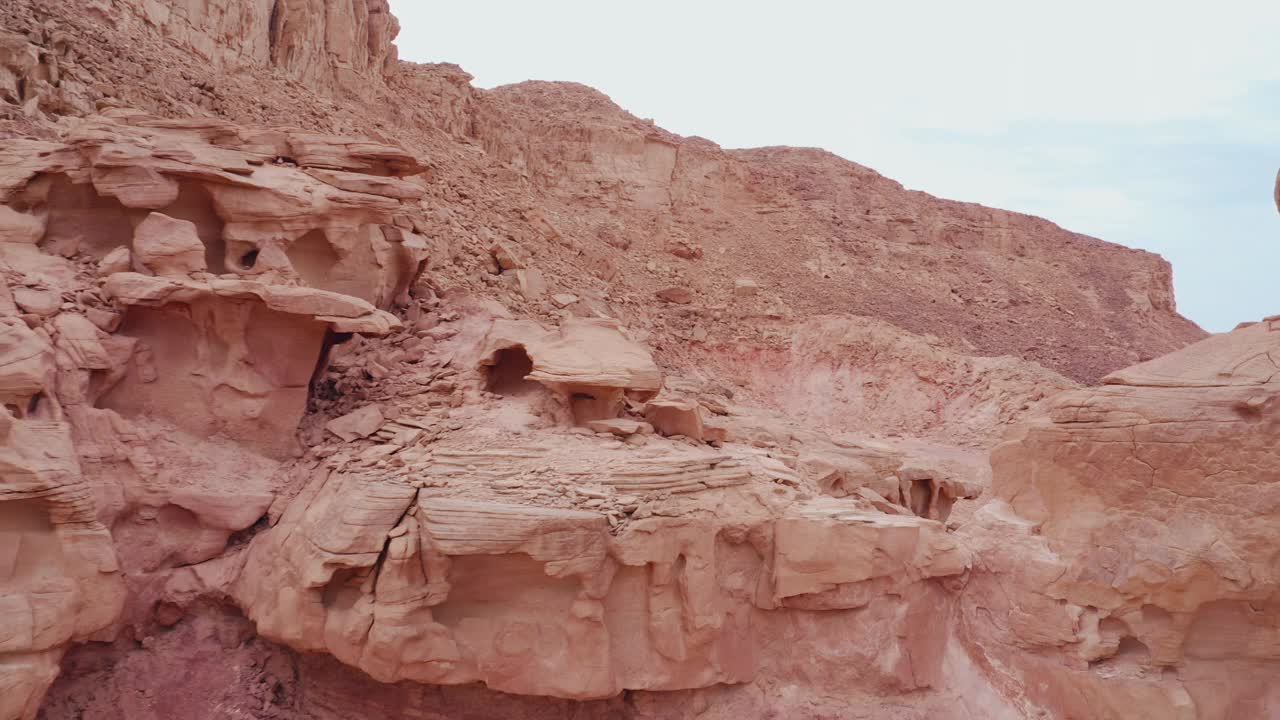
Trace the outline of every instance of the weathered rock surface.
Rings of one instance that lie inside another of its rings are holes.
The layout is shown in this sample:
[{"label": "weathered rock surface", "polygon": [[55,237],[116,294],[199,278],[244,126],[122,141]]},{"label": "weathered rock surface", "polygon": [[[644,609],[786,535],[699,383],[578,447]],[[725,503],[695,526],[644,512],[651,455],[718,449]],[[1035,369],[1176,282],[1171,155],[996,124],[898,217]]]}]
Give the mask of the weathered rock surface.
[{"label": "weathered rock surface", "polygon": [[[145,587],[176,567],[210,560],[225,552],[229,536],[258,522],[273,500],[271,475],[299,449],[295,436],[317,364],[337,334],[391,332],[401,321],[372,304],[388,305],[409,286],[425,256],[426,242],[396,224],[412,225],[415,208],[401,208],[407,193],[375,194],[408,182],[388,176],[421,168],[400,150],[350,139],[244,130],[223,123],[166,121],[130,111],[74,123],[55,141],[11,140],[0,145],[0,226],[0,496],[0,627],[0,718],[33,717],[69,643],[112,638],[151,611]],[[345,173],[350,187],[367,172],[380,173],[366,186],[347,191],[273,159],[294,150],[331,173]],[[366,264],[346,276],[338,266],[343,258]]]},{"label": "weathered rock surface", "polygon": [[1280,711],[1280,699],[1273,681],[1280,669],[1276,640],[1280,591],[1275,549],[1280,526],[1280,453],[1280,321],[1272,319],[1209,338],[1176,353],[1109,375],[1101,386],[1056,397],[1046,417],[1028,425],[992,452],[994,498],[965,530],[968,542],[985,560],[965,597],[965,618],[978,646],[1031,701],[1060,717],[1215,719],[1269,717]]},{"label": "weathered rock surface", "polygon": [[894,720],[1068,718],[1259,718],[1280,715],[1276,561],[1280,320],[1271,319],[1180,349],[1204,334],[1175,313],[1168,267],[1161,259],[1065,231],[1041,219],[929,197],[819,150],[732,150],[665,132],[582,86],[542,82],[478,91],[459,68],[395,62],[395,23],[382,0],[11,1],[0,6],[0,708],[0,719],[323,718],[873,718]]},{"label": "weathered rock surface", "polygon": [[[344,432],[343,443],[316,447],[320,462],[275,526],[253,539],[239,577],[224,587],[265,637],[301,651],[327,653],[383,682],[482,683],[505,692],[573,699],[610,698],[625,690],[669,691],[790,678],[820,687],[944,691],[942,678],[954,661],[945,622],[955,600],[943,585],[968,573],[970,557],[941,523],[865,487],[887,477],[894,492],[914,479],[929,456],[829,439],[739,407],[729,429],[761,446],[726,438],[715,449],[690,437],[667,439],[638,420],[654,402],[628,402],[617,409],[631,417],[594,420],[579,428],[564,396],[545,396],[563,378],[593,372],[587,385],[653,393],[666,382],[642,350],[612,325],[569,318],[557,330],[498,318],[482,303],[443,314],[452,318],[426,331],[440,338],[425,357],[413,357],[370,387],[369,403],[326,424],[327,432]],[[857,613],[858,631],[841,635],[862,664],[770,651],[779,644],[826,645],[830,633]],[[823,490],[832,468],[858,462],[873,476],[844,476],[840,499]],[[955,467],[937,472],[938,483],[981,484],[981,477]],[[443,358],[463,369],[437,391]],[[358,354],[333,358],[337,367],[368,365]],[[481,397],[462,405],[437,400],[477,393]],[[497,355],[518,346],[523,365]],[[810,454],[833,459],[826,466],[813,462]]]},{"label": "weathered rock surface", "polygon": [[59,366],[70,348],[61,335],[56,346],[14,317],[0,317],[0,500],[0,669],[0,718],[34,717],[46,687],[58,673],[59,661],[67,643],[99,638],[115,621],[124,601],[124,589],[110,533],[96,516],[93,489],[84,477],[73,441],[73,428],[62,402],[74,403],[73,388],[59,398]]},{"label": "weathered rock surface", "polygon": [[[521,168],[544,197],[543,221],[552,223],[559,239],[623,268],[629,285],[675,306],[706,304],[739,321],[725,335],[746,333],[750,317],[776,315],[779,308],[802,317],[829,313],[831,309],[883,319],[908,332],[935,336],[953,347],[988,356],[1011,355],[1033,360],[1078,381],[1091,382],[1115,368],[1153,357],[1203,337],[1203,332],[1175,313],[1170,268],[1162,259],[1067,231],[1041,219],[912,192],[871,170],[820,150],[783,148],[726,151],[701,138],[682,138],[629,114],[594,89],[567,83],[525,82],[478,95],[475,131],[489,152],[508,165]],[[696,238],[702,256],[665,260],[672,238]],[[754,295],[735,279],[747,273],[762,291]],[[604,226],[614,244],[597,242]],[[665,319],[677,328],[685,324],[678,316]]]},{"label": "weathered rock surface", "polygon": [[615,321],[572,319],[563,323],[555,332],[549,332],[533,322],[496,319],[485,341],[482,364],[488,377],[488,389],[499,394],[526,392],[533,382],[550,390],[570,409],[574,422],[583,426],[595,420],[618,418],[626,398],[645,400],[657,394],[662,388],[661,372],[647,349],[625,337]]},{"label": "weathered rock surface", "polygon": [[[907,616],[948,612],[950,600],[930,583],[966,573],[970,558],[937,521],[912,516],[906,508],[887,515],[858,497],[803,500],[796,487],[811,486],[805,474],[739,444],[711,453],[651,435],[643,446],[620,443],[618,438],[548,430],[522,442],[520,427],[494,434],[519,396],[505,396],[468,413],[458,429],[429,446],[369,445],[354,455],[341,453],[295,498],[278,525],[255,539],[233,594],[264,636],[300,650],[326,652],[380,680],[452,684],[477,682],[502,691],[580,699],[610,697],[626,689],[674,690],[802,672],[803,658],[769,651],[779,642],[818,642],[820,629],[792,629],[791,608],[836,614],[860,608],[890,624],[869,627],[862,641],[884,653],[871,675],[902,690],[935,685],[947,639],[929,626],[907,630]],[[430,426],[408,402],[394,423]],[[589,357],[594,345],[569,343],[560,335],[557,350]]]},{"label": "weathered rock surface", "polygon": [[[87,72],[97,60],[92,48],[74,42],[75,30],[94,27],[105,28],[143,41],[157,38],[204,68],[204,92],[216,92],[215,72],[236,72],[251,68],[270,69],[318,90],[363,94],[371,83],[381,84],[396,68],[397,58],[394,40],[400,29],[385,0],[269,0],[193,0],[185,3],[150,0],[90,0],[66,5],[75,11],[72,25],[42,26],[20,13],[22,6],[12,6],[0,27],[0,98],[38,113],[40,109],[86,114],[105,93],[95,82],[108,79]],[[63,8],[36,6],[36,19]],[[102,75],[109,76],[128,67],[102,68]],[[129,78],[135,83],[146,83],[142,78]],[[162,85],[154,90],[175,90]]]}]

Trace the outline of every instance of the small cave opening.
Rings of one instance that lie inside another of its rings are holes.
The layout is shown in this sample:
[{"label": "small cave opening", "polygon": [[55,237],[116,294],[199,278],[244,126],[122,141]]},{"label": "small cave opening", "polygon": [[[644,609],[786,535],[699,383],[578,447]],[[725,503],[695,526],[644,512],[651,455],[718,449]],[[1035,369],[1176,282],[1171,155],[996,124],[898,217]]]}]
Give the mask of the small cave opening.
[{"label": "small cave opening", "polygon": [[623,394],[620,388],[604,387],[579,387],[570,389],[569,396],[569,402],[575,424],[579,426],[584,426],[593,421],[617,418],[621,413],[623,405]]},{"label": "small cave opening", "polygon": [[1144,664],[1148,662],[1150,658],[1150,652],[1147,646],[1135,637],[1131,636],[1126,636],[1121,639],[1116,653],[1114,657]]},{"label": "small cave opening", "polygon": [[44,421],[59,421],[59,414],[53,402],[43,393],[37,393],[28,399],[24,407],[6,406],[14,417],[27,420]]},{"label": "small cave opening", "polygon": [[245,253],[239,258],[238,262],[241,268],[245,270],[250,270],[255,267],[259,254],[259,250],[254,249]]},{"label": "small cave opening", "polygon": [[333,379],[326,375],[333,349],[337,346],[350,340],[355,334],[336,332],[330,328],[326,331],[308,387],[308,411],[316,411],[315,400],[322,400],[328,401],[337,399],[341,395]]},{"label": "small cave opening", "polygon": [[323,605],[327,608],[350,609],[361,599],[362,595],[360,587],[364,579],[362,571],[352,568],[344,568],[334,572],[329,582],[323,587],[322,596]]},{"label": "small cave opening", "polygon": [[576,392],[572,395],[568,396],[568,403],[573,410],[573,419],[578,420],[580,425],[585,423],[584,416],[591,414],[591,410],[595,405],[595,396],[588,392]]},{"label": "small cave opening", "polygon": [[499,350],[494,356],[486,372],[486,389],[490,392],[503,396],[522,395],[535,391],[542,386],[526,378],[533,370],[533,363],[525,348],[518,346]]},{"label": "small cave opening", "polygon": [[251,525],[238,531],[232,533],[228,538],[226,544],[227,549],[231,550],[247,546],[256,535],[270,528],[270,514],[264,513]]},{"label": "small cave opening", "polygon": [[1147,667],[1151,665],[1151,654],[1147,645],[1132,635],[1126,634],[1118,639],[1115,651],[1105,656],[1089,662],[1090,667],[1129,668]]},{"label": "small cave opening", "polygon": [[65,175],[47,176],[48,190],[41,208],[48,218],[44,235],[39,244],[40,249],[49,254],[71,257],[80,253],[99,259],[118,247],[132,247],[135,220],[140,222],[147,212],[127,209],[116,198],[100,196],[90,183],[77,184]]},{"label": "small cave opening", "polygon": [[911,480],[909,503],[908,508],[917,516],[927,518],[930,512],[934,490],[934,481],[930,479]]},{"label": "small cave opening", "polygon": [[272,4],[268,24],[268,32],[269,54],[270,60],[274,63],[279,63],[279,44],[281,32],[282,16],[281,0],[275,0]]},{"label": "small cave opening", "polygon": [[576,425],[584,425],[594,419],[604,419],[596,417],[598,400],[596,396],[590,393],[582,392],[575,392],[570,395],[570,406]]},{"label": "small cave opening", "polygon": [[[1098,623],[1097,630],[1105,655],[1090,662],[1091,666],[1101,665],[1106,666],[1142,666],[1149,665],[1151,661],[1151,653],[1149,647],[1135,636],[1133,631],[1126,622],[1114,617],[1104,617]],[[1114,651],[1106,651],[1110,647],[1115,647]]]},{"label": "small cave opening", "polygon": [[110,388],[119,377],[113,377],[112,373],[106,370],[94,369],[89,372],[89,379],[87,392],[87,396],[90,400],[91,404],[96,403],[97,399],[110,389]]}]

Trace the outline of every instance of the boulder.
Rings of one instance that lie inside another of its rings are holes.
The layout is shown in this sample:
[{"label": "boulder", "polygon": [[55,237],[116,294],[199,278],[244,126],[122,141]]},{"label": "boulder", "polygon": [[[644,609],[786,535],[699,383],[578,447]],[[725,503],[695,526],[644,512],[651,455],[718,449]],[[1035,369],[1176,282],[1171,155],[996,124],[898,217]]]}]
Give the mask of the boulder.
[{"label": "boulder", "polygon": [[558,293],[551,296],[551,301],[557,308],[564,308],[576,303],[580,300],[577,295],[566,293]]},{"label": "boulder", "polygon": [[133,269],[133,260],[132,255],[128,247],[122,246],[113,249],[103,256],[98,265],[98,270],[99,274],[105,276],[120,272],[127,272]]},{"label": "boulder", "polygon": [[752,278],[741,277],[734,280],[733,294],[735,297],[744,298],[755,296],[759,290],[759,286]]},{"label": "boulder", "polygon": [[495,243],[489,248],[489,252],[497,266],[502,271],[506,271],[523,269],[527,267],[521,253],[512,245],[508,243],[499,241]]},{"label": "boulder", "polygon": [[645,405],[644,416],[659,434],[670,436],[681,435],[699,441],[704,440],[704,428],[701,416],[701,406],[694,401],[678,400],[652,400]]},{"label": "boulder", "polygon": [[7,206],[0,205],[0,243],[14,243],[33,244],[39,241],[45,232],[45,221],[38,217],[25,213],[19,212]]},{"label": "boulder", "polygon": [[206,271],[205,248],[198,235],[195,224],[189,221],[176,219],[157,212],[151,212],[136,229],[133,239],[133,260],[139,272],[149,271],[157,276],[184,276],[196,272]]},{"label": "boulder", "polygon": [[379,430],[386,421],[380,407],[376,405],[367,405],[352,412],[329,421],[325,426],[327,430],[345,441],[350,442],[370,436]]}]

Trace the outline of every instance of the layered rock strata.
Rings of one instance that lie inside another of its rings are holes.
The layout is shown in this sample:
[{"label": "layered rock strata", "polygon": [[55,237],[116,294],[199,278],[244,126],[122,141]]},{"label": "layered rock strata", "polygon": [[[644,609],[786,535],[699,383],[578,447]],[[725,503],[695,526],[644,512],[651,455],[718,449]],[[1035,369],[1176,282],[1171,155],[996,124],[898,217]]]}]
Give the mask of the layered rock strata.
[{"label": "layered rock strata", "polygon": [[[0,613],[0,718],[413,717],[741,718],[758,716],[894,718],[1247,718],[1276,716],[1275,452],[1280,320],[1270,319],[1116,373],[1204,336],[1175,311],[1167,264],[1023,215],[928,197],[824,152],[778,148],[735,151],[665,132],[584,87],[536,82],[482,92],[458,68],[395,62],[395,23],[382,0],[183,2],[14,0],[0,17]],[[257,118],[329,130],[260,129]],[[1009,425],[1017,427],[987,462],[986,445]]]},{"label": "layered rock strata", "polygon": [[2,717],[32,717],[68,643],[115,636],[123,622],[147,609],[138,594],[145,577],[220,555],[231,535],[257,522],[271,501],[271,476],[281,461],[301,451],[295,436],[316,370],[329,346],[353,333],[385,334],[401,323],[382,309],[408,288],[426,257],[427,243],[413,232],[415,185],[399,178],[423,167],[401,150],[362,141],[287,132],[241,130],[224,123],[167,121],[128,111],[77,123],[56,141],[14,140],[0,149],[0,394],[5,408],[0,416],[0,531],[5,538],[0,574],[0,661],[5,669]]},{"label": "layered rock strata", "polygon": [[[821,643],[822,628],[844,616],[867,632],[858,646],[881,655],[872,668],[836,675],[907,690],[936,684],[948,642],[942,626],[917,619],[948,614],[951,602],[937,582],[966,573],[970,560],[925,505],[917,516],[899,496],[900,487],[925,480],[906,453],[838,445],[818,434],[798,441],[786,426],[746,414],[711,448],[704,440],[639,430],[647,407],[670,400],[626,398],[613,412],[632,416],[590,421],[598,429],[583,428],[578,406],[568,394],[543,397],[548,388],[617,389],[652,397],[664,381],[643,350],[607,324],[570,320],[555,332],[500,317],[489,321],[479,312],[450,322],[458,328],[397,376],[406,389],[387,388],[389,400],[349,413],[325,427],[345,443],[316,452],[327,459],[274,527],[254,539],[239,578],[228,590],[265,636],[299,650],[326,652],[384,682],[483,683],[506,692],[579,699],[610,697],[624,690],[675,690],[805,673],[799,656],[769,650],[784,642]],[[415,383],[415,374],[434,376],[441,357],[470,370],[453,376],[446,393],[473,399],[449,409],[436,402],[437,382]],[[528,356],[522,371],[495,371],[497,353],[517,347]],[[949,490],[968,481],[940,468],[935,475]],[[796,616],[812,617],[812,625],[795,628]]]},{"label": "layered rock strata", "polygon": [[1280,319],[1272,318],[1203,341],[1170,355],[1107,376],[1103,385],[1058,396],[1046,416],[1025,426],[992,453],[994,498],[965,530],[966,544],[985,559],[965,595],[964,621],[981,652],[1037,705],[1060,717],[1213,719],[1269,717],[1280,711],[1280,698],[1272,681],[1280,667],[1276,641],[1280,596],[1275,547],[1280,525]]}]

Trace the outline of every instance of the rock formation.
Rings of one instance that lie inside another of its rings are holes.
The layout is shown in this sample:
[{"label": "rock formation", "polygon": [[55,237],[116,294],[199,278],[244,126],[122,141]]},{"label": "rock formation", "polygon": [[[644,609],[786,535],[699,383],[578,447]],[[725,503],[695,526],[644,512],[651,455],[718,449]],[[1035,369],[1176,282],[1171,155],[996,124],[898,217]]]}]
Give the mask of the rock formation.
[{"label": "rock formation", "polygon": [[383,0],[13,1],[0,11],[0,720],[215,718],[749,718],[1262,718],[1280,715],[1276,483],[1280,481],[1280,318],[1209,337],[1175,313],[1167,263],[1023,215],[928,197],[824,152],[783,148],[732,151],[665,132],[582,86],[534,82],[482,92],[458,68],[397,62],[394,20]]},{"label": "rock formation", "polygon": [[59,324],[65,331],[54,342],[11,315],[0,320],[0,398],[4,403],[0,415],[0,578],[0,667],[0,718],[33,717],[47,686],[57,676],[59,659],[67,643],[103,637],[121,610],[125,594],[111,535],[96,515],[93,490],[85,480],[67,415],[81,408],[61,406],[54,391],[65,385],[69,405],[87,390],[88,369],[81,373],[73,361],[80,351],[97,350],[96,356],[78,356],[89,365],[107,365],[109,361],[93,330],[68,319]]},{"label": "rock formation", "polygon": [[1047,416],[1027,425],[992,452],[993,498],[966,530],[970,545],[986,559],[964,615],[978,645],[1026,691],[1028,699],[1062,717],[1183,718],[1264,718],[1280,713],[1280,697],[1272,681],[1280,667],[1276,641],[1280,596],[1275,547],[1280,525],[1280,457],[1275,450],[1280,424],[1280,319],[1269,318],[1109,376],[1100,387],[1066,393],[1055,399]]},{"label": "rock formation", "polygon": [[390,333],[401,321],[378,308],[404,292],[426,259],[427,242],[411,231],[415,210],[401,206],[413,186],[389,176],[421,169],[411,157],[396,149],[338,138],[286,133],[243,135],[226,123],[167,121],[136,113],[118,113],[75,124],[59,142],[11,141],[3,149],[0,299],[3,303],[3,465],[0,505],[4,533],[5,717],[32,717],[67,642],[112,636],[123,617],[126,586],[120,570],[145,572],[208,559],[223,552],[228,536],[255,523],[273,498],[236,479],[265,471],[299,451],[295,436],[317,364],[337,336]]}]

